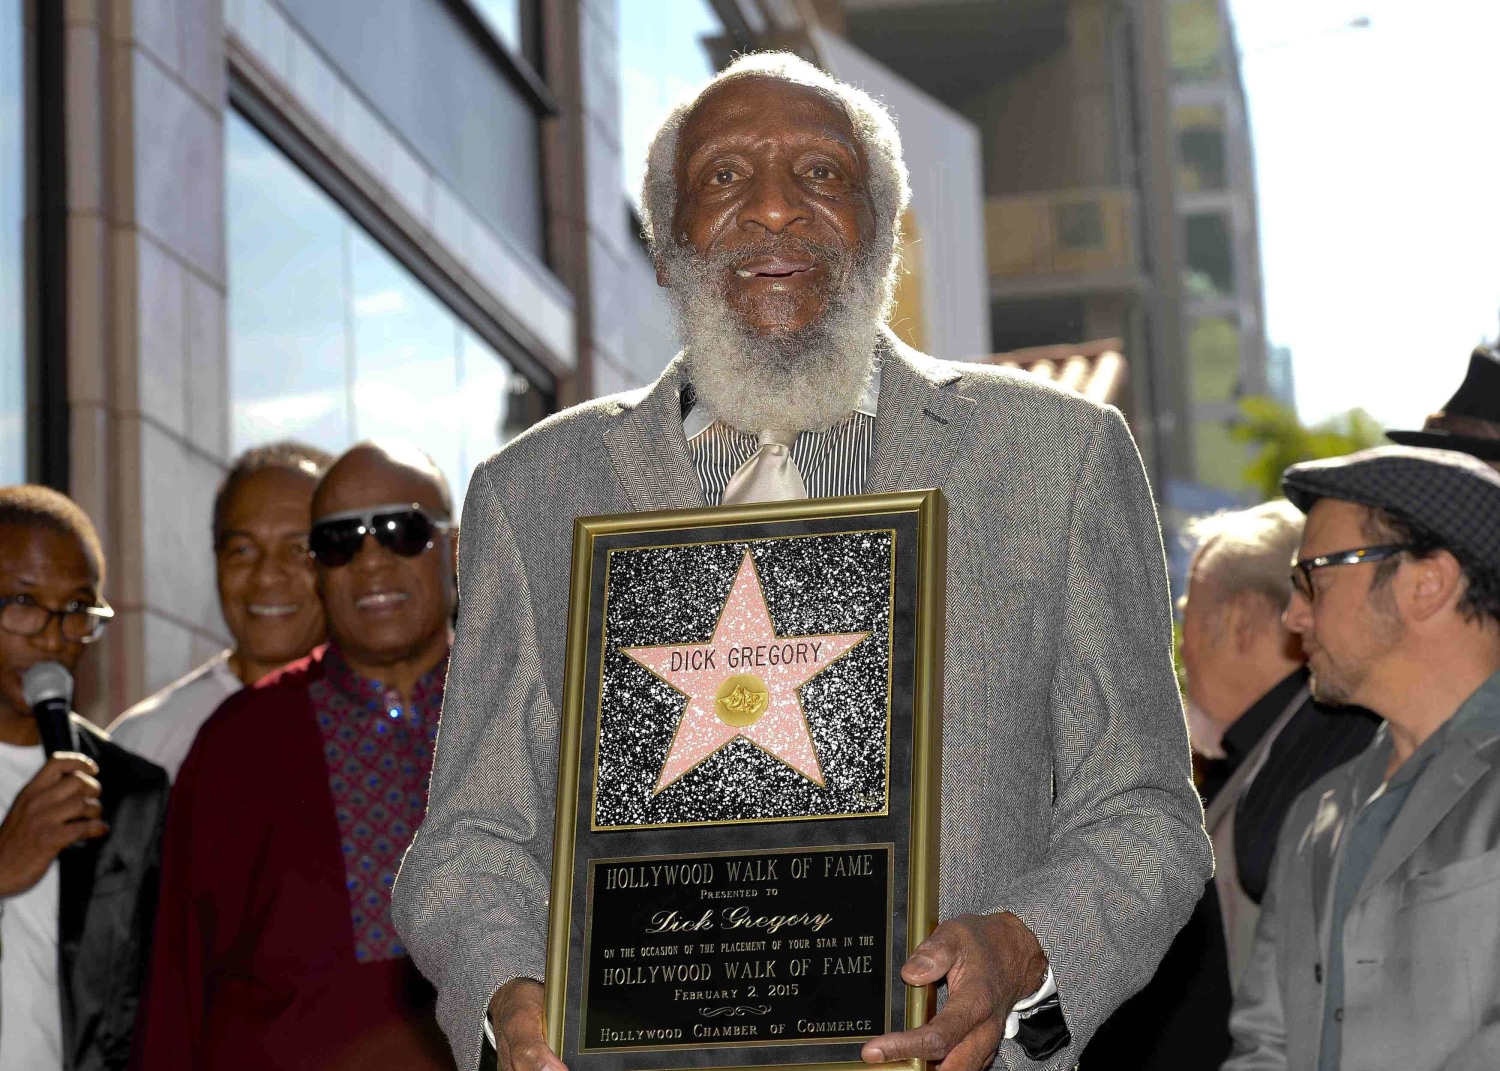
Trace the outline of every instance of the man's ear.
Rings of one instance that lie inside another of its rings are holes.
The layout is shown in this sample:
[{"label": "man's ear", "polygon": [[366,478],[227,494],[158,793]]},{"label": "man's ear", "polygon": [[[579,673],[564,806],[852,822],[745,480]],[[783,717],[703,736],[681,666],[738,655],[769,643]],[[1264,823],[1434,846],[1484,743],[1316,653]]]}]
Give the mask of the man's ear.
[{"label": "man's ear", "polygon": [[1225,626],[1231,629],[1237,651],[1247,653],[1253,649],[1267,630],[1283,631],[1279,613],[1270,600],[1257,591],[1245,589],[1236,593],[1224,602]]},{"label": "man's ear", "polygon": [[654,261],[656,282],[659,287],[666,288],[668,284],[665,271],[661,261],[658,259]]},{"label": "man's ear", "polygon": [[1407,582],[1403,585],[1407,612],[1414,620],[1425,621],[1444,609],[1457,603],[1467,588],[1461,565],[1448,550],[1438,550],[1425,557],[1412,559],[1404,571]]}]

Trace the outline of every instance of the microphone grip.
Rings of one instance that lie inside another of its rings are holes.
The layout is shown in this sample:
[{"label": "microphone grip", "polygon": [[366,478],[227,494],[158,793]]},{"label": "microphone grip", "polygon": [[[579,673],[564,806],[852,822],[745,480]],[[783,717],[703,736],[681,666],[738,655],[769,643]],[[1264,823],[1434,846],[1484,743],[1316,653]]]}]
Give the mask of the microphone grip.
[{"label": "microphone grip", "polygon": [[77,752],[78,746],[74,728],[69,715],[69,703],[61,697],[42,699],[33,706],[33,713],[37,722],[42,744],[48,758],[60,751]]}]

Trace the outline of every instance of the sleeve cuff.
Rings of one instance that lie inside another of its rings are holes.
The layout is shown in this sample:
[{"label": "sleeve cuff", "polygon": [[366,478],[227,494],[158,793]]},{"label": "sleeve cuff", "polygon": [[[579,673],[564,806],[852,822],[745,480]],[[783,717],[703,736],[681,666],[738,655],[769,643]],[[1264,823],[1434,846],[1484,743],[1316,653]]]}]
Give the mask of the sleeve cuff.
[{"label": "sleeve cuff", "polygon": [[1029,1059],[1039,1061],[1048,1059],[1072,1043],[1072,1036],[1063,1013],[1054,977],[1050,965],[1043,985],[1035,994],[1017,1003],[1007,1018],[1005,1038],[1014,1039]]},{"label": "sleeve cuff", "polygon": [[1049,964],[1043,983],[1037,991],[1016,1003],[1007,1017],[1004,1035],[1005,1039],[1014,1039],[1019,1032],[1022,1018],[1029,1017],[1025,1014],[1057,994],[1057,988],[1052,970]]}]

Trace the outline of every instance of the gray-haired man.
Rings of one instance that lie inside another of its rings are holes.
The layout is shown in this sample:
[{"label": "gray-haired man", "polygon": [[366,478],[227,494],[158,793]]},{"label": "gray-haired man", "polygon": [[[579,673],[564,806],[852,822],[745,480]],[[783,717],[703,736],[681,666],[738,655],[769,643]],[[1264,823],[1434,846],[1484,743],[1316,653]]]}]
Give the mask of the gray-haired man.
[{"label": "gray-haired man", "polygon": [[[1282,500],[1205,518],[1192,527],[1199,541],[1182,610],[1182,650],[1190,709],[1202,712],[1198,722],[1220,726],[1217,753],[1202,786],[1207,808],[1205,824],[1215,846],[1215,880],[1228,943],[1229,980],[1237,979],[1247,961],[1280,827],[1293,800],[1309,784],[1365,749],[1374,734],[1377,721],[1365,710],[1322,706],[1312,698],[1300,639],[1281,620],[1292,590],[1286,569],[1302,537],[1303,517],[1289,502]],[[1207,742],[1194,741],[1202,754]]]},{"label": "gray-haired man", "polygon": [[908,984],[948,983],[946,1009],[921,1030],[871,1039],[866,1060],[945,1059],[947,1071],[1029,1063],[1020,1046],[1003,1040],[1012,1006],[1055,985],[1067,1026],[1026,1040],[1040,1067],[1070,1066],[1099,1021],[1147,978],[1208,877],[1210,858],[1189,776],[1183,718],[1169,659],[1169,615],[1158,527],[1139,460],[1119,413],[1013,373],[948,364],[905,349],[884,330],[907,180],[893,123],[875,101],[790,56],[745,57],[666,119],[650,152],[642,207],[658,270],[680,317],[686,350],[649,389],[587,403],[537,427],[479,468],[465,506],[461,609],[427,817],[397,879],[396,920],[420,966],[438,984],[440,1014],[461,1066],[476,1065],[487,1008],[504,1068],[555,1071],[562,1065],[543,1040],[541,998],[572,521],[579,515],[939,486],[949,498],[948,619],[944,701],[941,925],[905,965]]}]

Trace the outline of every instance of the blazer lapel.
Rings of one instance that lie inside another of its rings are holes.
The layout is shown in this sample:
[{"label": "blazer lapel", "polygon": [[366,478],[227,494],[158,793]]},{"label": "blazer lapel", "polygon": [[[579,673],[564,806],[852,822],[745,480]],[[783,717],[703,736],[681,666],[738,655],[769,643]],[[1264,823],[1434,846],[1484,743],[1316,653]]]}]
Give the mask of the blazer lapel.
[{"label": "blazer lapel", "polygon": [[[58,959],[65,1049],[71,1048],[76,1020],[72,982],[93,893],[95,878],[103,848],[109,838],[94,838],[65,849],[58,857],[59,873]],[[102,767],[106,765],[91,734],[79,727],[75,732],[79,750],[91,758]],[[103,803],[105,821],[113,822],[115,809],[110,790],[106,788]],[[108,781],[102,774],[101,781]]]},{"label": "blazer lapel", "polygon": [[1232,775],[1223,785],[1205,811],[1205,827],[1212,836],[1217,826],[1236,809],[1239,800],[1264,763],[1274,742],[1290,720],[1310,698],[1310,688],[1305,684],[1296,694],[1243,759]]},{"label": "blazer lapel", "polygon": [[871,461],[865,489],[868,494],[910,490],[940,486],[963,438],[974,409],[974,401],[957,393],[960,371],[913,351],[883,332],[878,345],[881,351],[880,388]]},{"label": "blazer lapel", "polygon": [[635,512],[705,506],[698,476],[688,455],[681,412],[682,356],[676,357],[652,386],[621,398],[617,417],[602,434],[618,479]]},{"label": "blazer lapel", "polygon": [[1381,845],[1361,885],[1356,901],[1360,901],[1389,877],[1405,862],[1468,791],[1492,766],[1492,757],[1488,750],[1498,738],[1493,736],[1476,740],[1471,736],[1458,736],[1449,741],[1432,759],[1430,765],[1421,773]]}]

